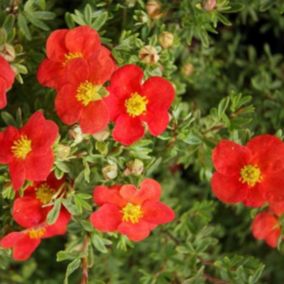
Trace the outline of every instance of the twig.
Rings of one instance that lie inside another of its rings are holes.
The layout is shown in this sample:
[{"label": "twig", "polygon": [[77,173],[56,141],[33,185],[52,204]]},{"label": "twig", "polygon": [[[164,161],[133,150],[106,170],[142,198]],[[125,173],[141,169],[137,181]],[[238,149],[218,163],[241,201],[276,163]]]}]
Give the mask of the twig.
[{"label": "twig", "polygon": [[87,236],[85,236],[82,247],[82,251],[87,253],[82,257],[81,263],[82,265],[82,276],[80,284],[87,284],[88,282],[88,256],[87,252],[89,244],[89,237]]}]

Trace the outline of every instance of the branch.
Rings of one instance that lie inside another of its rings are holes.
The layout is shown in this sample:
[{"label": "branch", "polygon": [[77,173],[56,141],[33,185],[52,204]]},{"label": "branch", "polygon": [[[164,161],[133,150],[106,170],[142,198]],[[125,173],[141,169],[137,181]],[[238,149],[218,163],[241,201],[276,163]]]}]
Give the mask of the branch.
[{"label": "branch", "polygon": [[83,256],[81,261],[82,267],[82,276],[80,284],[87,284],[88,282],[88,256],[87,252],[89,244],[89,237],[87,236],[85,236],[84,241],[82,247],[82,251],[86,253],[84,257]]}]

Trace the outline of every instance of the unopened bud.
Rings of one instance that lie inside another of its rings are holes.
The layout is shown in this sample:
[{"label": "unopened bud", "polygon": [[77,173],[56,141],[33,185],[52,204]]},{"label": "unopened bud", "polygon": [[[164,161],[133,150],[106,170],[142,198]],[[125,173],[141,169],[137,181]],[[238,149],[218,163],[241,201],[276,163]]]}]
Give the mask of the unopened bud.
[{"label": "unopened bud", "polygon": [[101,142],[106,140],[110,135],[110,131],[107,129],[104,130],[99,132],[98,132],[94,134],[93,135],[93,136],[96,140]]},{"label": "unopened bud", "polygon": [[159,56],[157,51],[156,48],[150,45],[147,45],[140,49],[139,53],[139,57],[142,62],[146,64],[156,64],[159,60]]},{"label": "unopened bud", "polygon": [[144,165],[142,161],[138,159],[134,159],[136,160],[130,161],[128,162],[126,166],[128,167],[124,170],[124,175],[127,176],[131,175],[138,176],[142,174],[144,170]]},{"label": "unopened bud", "polygon": [[172,33],[168,32],[164,31],[166,32],[162,32],[159,37],[159,41],[160,45],[164,48],[169,48],[173,45],[174,39],[174,35]]},{"label": "unopened bud", "polygon": [[14,61],[16,56],[14,47],[11,45],[7,43],[6,43],[0,46],[0,54],[3,58],[9,62],[10,62]]},{"label": "unopened bud", "polygon": [[203,9],[205,9],[207,11],[211,11],[215,9],[217,2],[216,4],[216,0],[205,0],[202,5]]},{"label": "unopened bud", "polygon": [[71,150],[71,148],[69,146],[61,144],[58,144],[56,149],[56,153],[59,160],[65,160],[69,157]]},{"label": "unopened bud", "polygon": [[79,125],[74,125],[69,131],[68,133],[70,138],[73,139],[76,144],[82,142],[83,138],[84,138],[83,135],[82,131]]},{"label": "unopened bud", "polygon": [[126,5],[131,8],[132,7],[134,7],[137,1],[138,0],[126,0]]},{"label": "unopened bud", "polygon": [[116,178],[118,174],[118,168],[116,164],[110,164],[108,165],[104,167],[103,167],[102,171],[103,177],[107,180],[111,180]]},{"label": "unopened bud", "polygon": [[147,4],[146,5],[146,10],[149,17],[153,19],[158,19],[162,16],[161,9],[161,5],[160,1],[156,0],[148,0]]},{"label": "unopened bud", "polygon": [[183,75],[183,76],[187,77],[192,75],[194,71],[194,66],[190,63],[186,63],[188,64],[184,64],[182,67],[181,71]]}]

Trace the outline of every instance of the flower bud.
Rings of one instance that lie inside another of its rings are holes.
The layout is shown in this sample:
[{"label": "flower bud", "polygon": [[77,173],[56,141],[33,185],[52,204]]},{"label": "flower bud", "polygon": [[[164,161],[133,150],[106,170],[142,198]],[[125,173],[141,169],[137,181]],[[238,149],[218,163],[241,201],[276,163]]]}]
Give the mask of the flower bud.
[{"label": "flower bud", "polygon": [[166,32],[162,32],[159,37],[159,41],[160,45],[164,48],[169,48],[173,45],[174,39],[174,35],[172,33],[168,32],[164,31]]},{"label": "flower bud", "polygon": [[118,174],[118,168],[116,164],[110,164],[108,165],[104,167],[103,167],[102,171],[103,177],[107,180],[111,180],[116,178]]},{"label": "flower bud", "polygon": [[126,0],[126,5],[130,8],[134,7],[137,1],[138,0]]},{"label": "flower bud", "polygon": [[208,0],[204,1],[202,5],[203,9],[205,9],[207,11],[211,11],[215,9],[216,7],[216,0]]},{"label": "flower bud", "polygon": [[103,130],[92,135],[96,140],[101,142],[106,140],[110,135],[110,131],[108,129],[104,129],[106,130]]},{"label": "flower bud", "polygon": [[124,171],[124,175],[127,176],[131,175],[138,176],[142,174],[144,170],[144,165],[142,161],[138,159],[134,159],[136,160],[129,161],[126,165],[127,167]]},{"label": "flower bud", "polygon": [[69,131],[68,133],[70,138],[73,139],[76,144],[80,143],[81,141],[82,143],[83,138],[83,134],[81,129],[79,125],[74,125]]},{"label": "flower bud", "polygon": [[161,5],[160,1],[156,0],[148,0],[147,4],[146,5],[146,10],[149,17],[153,19],[158,19],[162,16],[161,9]]},{"label": "flower bud", "polygon": [[159,60],[159,56],[157,51],[156,48],[150,45],[145,45],[147,46],[142,47],[139,52],[139,57],[142,62],[146,64],[156,64]]},{"label": "flower bud", "polygon": [[11,45],[7,43],[6,43],[0,46],[0,54],[6,61],[10,62],[14,61],[16,56],[14,47]]},{"label": "flower bud", "polygon": [[187,63],[183,65],[181,69],[181,71],[183,75],[183,76],[187,77],[192,75],[194,71],[194,67],[191,63]]},{"label": "flower bud", "polygon": [[58,144],[56,150],[57,158],[60,160],[66,160],[70,154],[71,150],[71,148],[69,146],[61,144]]}]

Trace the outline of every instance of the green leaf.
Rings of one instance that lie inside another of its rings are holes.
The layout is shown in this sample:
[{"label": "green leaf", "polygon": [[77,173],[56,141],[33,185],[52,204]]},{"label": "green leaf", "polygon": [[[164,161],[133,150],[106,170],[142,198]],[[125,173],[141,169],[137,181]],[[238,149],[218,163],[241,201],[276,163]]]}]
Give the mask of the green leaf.
[{"label": "green leaf", "polygon": [[104,12],[100,13],[94,22],[93,21],[92,28],[93,28],[99,31],[101,28],[106,22],[108,18],[108,14],[107,12]]},{"label": "green leaf", "polygon": [[68,264],[64,280],[64,284],[68,284],[68,279],[71,274],[80,267],[81,261],[81,259],[79,258],[75,259],[72,262]]},{"label": "green leaf", "polygon": [[24,35],[28,40],[31,40],[31,35],[30,31],[28,27],[27,21],[25,17],[22,13],[19,13],[18,18],[18,24],[19,28]]},{"label": "green leaf", "polygon": [[50,225],[54,224],[58,218],[60,212],[62,200],[63,199],[59,198],[55,200],[53,207],[49,212],[47,216],[47,223]]}]

